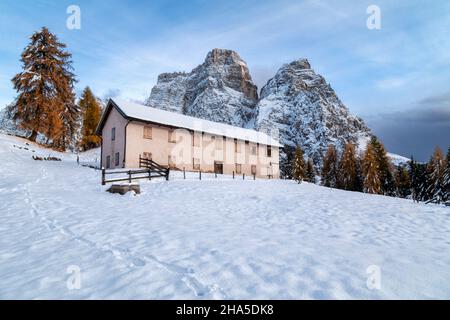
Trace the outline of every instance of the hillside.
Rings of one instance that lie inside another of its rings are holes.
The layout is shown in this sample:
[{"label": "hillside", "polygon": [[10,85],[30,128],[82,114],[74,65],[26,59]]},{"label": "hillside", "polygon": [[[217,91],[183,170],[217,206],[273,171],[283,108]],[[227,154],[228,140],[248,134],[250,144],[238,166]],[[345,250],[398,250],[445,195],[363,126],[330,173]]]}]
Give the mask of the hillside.
[{"label": "hillside", "polygon": [[[141,181],[142,195],[110,195],[100,183],[100,172],[76,165],[76,155],[51,151],[11,136],[0,135],[0,233],[0,298],[135,299],[202,299],[206,298],[253,299],[339,299],[450,298],[450,240],[450,210],[438,205],[416,204],[408,200],[334,190],[306,183],[300,184],[282,180],[233,180],[229,177],[215,178],[206,174],[200,182],[195,175],[189,175],[186,181],[174,172],[170,181]],[[368,267],[375,265],[381,268],[381,290],[369,290],[366,285]],[[72,265],[80,268],[81,274],[81,289],[70,291],[66,285]],[[32,155],[61,157],[61,162],[33,161]],[[81,155],[81,162],[93,162],[98,155],[95,151]]]}]

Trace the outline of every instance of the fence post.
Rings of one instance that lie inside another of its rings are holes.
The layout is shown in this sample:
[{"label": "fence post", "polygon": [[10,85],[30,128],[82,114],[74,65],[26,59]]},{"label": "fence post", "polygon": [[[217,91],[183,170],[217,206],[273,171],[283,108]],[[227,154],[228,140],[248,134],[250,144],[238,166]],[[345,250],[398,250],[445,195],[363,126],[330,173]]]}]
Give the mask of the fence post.
[{"label": "fence post", "polygon": [[183,178],[186,179],[185,167],[183,167]]},{"label": "fence post", "polygon": [[245,173],[243,173],[243,180],[245,180]]},{"label": "fence post", "polygon": [[215,177],[217,180],[217,172],[215,172]]},{"label": "fence post", "polygon": [[105,175],[106,177],[105,169],[103,166],[101,170],[102,170],[102,185],[103,185],[107,184],[105,182]]},{"label": "fence post", "polygon": [[132,180],[131,175],[131,173],[132,175],[131,170],[128,171],[129,178],[129,182],[130,184]]},{"label": "fence post", "polygon": [[235,172],[233,170],[232,174],[233,180],[235,177]]},{"label": "fence post", "polygon": [[151,169],[149,169],[148,172],[149,176],[149,180],[151,180]]},{"label": "fence post", "polygon": [[169,180],[170,169],[168,168],[166,172],[166,181],[170,181]]},{"label": "fence post", "polygon": [[253,180],[256,180],[256,174],[253,174]]},{"label": "fence post", "polygon": [[199,180],[202,180],[201,170],[199,170]]}]

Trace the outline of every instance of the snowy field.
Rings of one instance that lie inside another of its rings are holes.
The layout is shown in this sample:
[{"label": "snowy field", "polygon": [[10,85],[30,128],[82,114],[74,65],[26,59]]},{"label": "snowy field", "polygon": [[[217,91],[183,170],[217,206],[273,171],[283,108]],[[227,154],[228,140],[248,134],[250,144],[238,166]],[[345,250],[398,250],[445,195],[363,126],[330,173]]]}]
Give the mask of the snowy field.
[{"label": "snowy field", "polygon": [[[288,181],[214,179],[206,175],[201,182],[191,176],[185,181],[176,173],[171,181],[141,181],[142,194],[121,196],[107,193],[100,183],[100,172],[77,165],[75,155],[57,153],[25,144],[24,140],[0,134],[0,298],[5,299],[61,299],[182,299],[335,299],[450,298],[450,209],[442,206],[419,204],[406,200],[334,190],[305,183],[301,185]],[[380,268],[379,289],[369,290],[367,269],[372,270]],[[31,155],[50,155],[62,156],[63,162],[33,161]],[[73,274],[73,268],[80,270],[80,289],[76,290],[67,285]],[[98,154],[82,155],[81,160],[91,162]]]}]

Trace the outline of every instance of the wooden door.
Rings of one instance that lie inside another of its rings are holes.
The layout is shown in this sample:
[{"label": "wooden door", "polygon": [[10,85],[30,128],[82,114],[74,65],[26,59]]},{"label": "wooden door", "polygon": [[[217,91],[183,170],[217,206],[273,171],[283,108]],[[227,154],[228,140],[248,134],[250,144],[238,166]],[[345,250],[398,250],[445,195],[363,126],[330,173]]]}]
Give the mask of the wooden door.
[{"label": "wooden door", "polygon": [[214,172],[217,174],[223,174],[223,163],[217,162],[215,162],[214,165]]}]

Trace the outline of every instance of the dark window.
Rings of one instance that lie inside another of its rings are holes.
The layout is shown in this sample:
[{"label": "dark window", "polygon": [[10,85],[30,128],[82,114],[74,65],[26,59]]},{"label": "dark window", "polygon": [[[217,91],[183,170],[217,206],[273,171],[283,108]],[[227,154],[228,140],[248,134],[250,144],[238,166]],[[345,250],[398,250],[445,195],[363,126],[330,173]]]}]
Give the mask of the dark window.
[{"label": "dark window", "polygon": [[235,165],[236,169],[235,167],[236,170],[236,174],[241,174],[242,172],[242,168],[241,164],[237,164]]},{"label": "dark window", "polygon": [[107,156],[106,159],[106,169],[109,169],[111,166],[111,160],[110,156]]},{"label": "dark window", "polygon": [[116,153],[115,154],[115,166],[119,166],[119,152],[118,152]]},{"label": "dark window", "polygon": [[116,127],[112,128],[111,135],[111,140],[114,141],[115,141],[115,130],[116,132],[115,128]]},{"label": "dark window", "polygon": [[271,157],[272,155],[272,151],[271,146],[267,146],[267,157]]},{"label": "dark window", "polygon": [[252,165],[251,168],[251,173],[252,175],[256,175],[256,171],[257,171],[256,165]]}]

